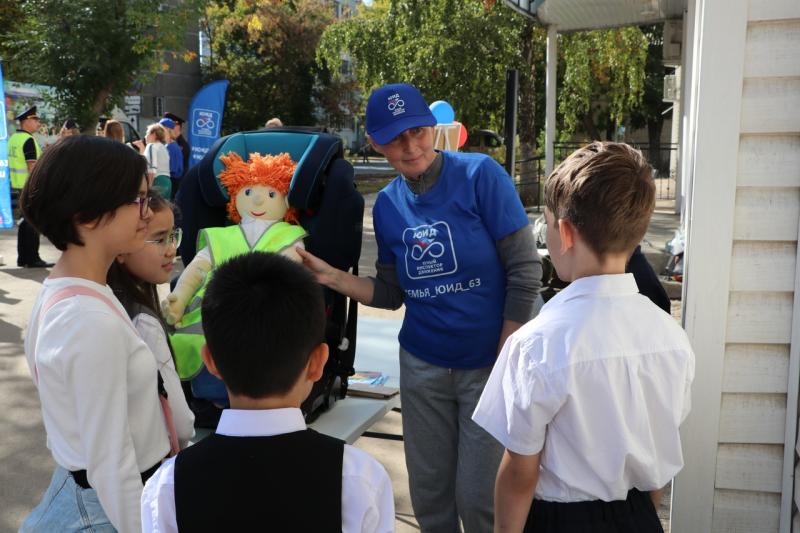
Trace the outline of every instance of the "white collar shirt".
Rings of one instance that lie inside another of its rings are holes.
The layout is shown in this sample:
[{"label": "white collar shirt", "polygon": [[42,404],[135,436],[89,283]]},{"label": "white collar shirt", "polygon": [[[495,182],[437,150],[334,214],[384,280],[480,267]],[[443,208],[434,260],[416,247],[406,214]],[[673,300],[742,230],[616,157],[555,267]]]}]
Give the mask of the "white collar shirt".
[{"label": "white collar shirt", "polygon": [[541,466],[534,498],[548,501],[567,502],[595,500],[624,500],[630,488],[646,491],[662,488],[683,466],[679,427],[690,410],[690,386],[694,376],[694,355],[685,333],[674,319],[641,295],[631,274],[591,276],[578,279],[550,300],[536,318],[511,335],[503,348],[472,418],[512,452],[524,455],[541,454]]},{"label": "white collar shirt", "polygon": [[[382,465],[365,452],[350,445],[344,445],[342,475],[342,532],[347,533],[384,533],[394,531],[394,502],[390,479]],[[305,430],[306,426],[301,410],[294,408],[266,410],[245,410],[227,409],[223,411],[217,430],[218,434],[237,437],[271,436]],[[175,514],[174,483],[174,457],[163,464],[155,474],[146,483],[141,502],[143,533],[170,533],[178,531]]]}]

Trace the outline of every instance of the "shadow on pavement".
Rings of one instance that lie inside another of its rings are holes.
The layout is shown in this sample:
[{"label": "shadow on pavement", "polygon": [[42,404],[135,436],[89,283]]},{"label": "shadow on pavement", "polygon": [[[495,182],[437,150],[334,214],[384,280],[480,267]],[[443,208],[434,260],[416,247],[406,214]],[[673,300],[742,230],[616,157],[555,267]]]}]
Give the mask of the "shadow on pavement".
[{"label": "shadow on pavement", "polygon": [[[0,471],[0,499],[4,511],[0,515],[0,532],[13,532],[18,530],[20,523],[38,501],[48,484],[53,468],[53,462],[46,446],[45,435],[42,425],[38,395],[29,377],[4,375],[0,380],[0,394],[4,398],[3,407],[5,411],[0,420],[0,461],[4,467]],[[4,350],[0,346],[0,355],[6,355]]]},{"label": "shadow on pavement", "polygon": [[1,269],[3,273],[16,278],[23,280],[35,281],[41,283],[48,277],[50,270],[45,268],[31,268],[10,267]]}]

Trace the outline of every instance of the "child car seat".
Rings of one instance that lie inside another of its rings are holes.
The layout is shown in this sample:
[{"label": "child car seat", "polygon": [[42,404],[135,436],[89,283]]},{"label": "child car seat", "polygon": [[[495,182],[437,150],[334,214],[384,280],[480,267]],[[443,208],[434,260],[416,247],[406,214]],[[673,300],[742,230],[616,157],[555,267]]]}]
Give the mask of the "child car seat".
[{"label": "child car seat", "polygon": [[[175,201],[181,212],[180,222],[184,236],[179,252],[185,266],[195,257],[197,233],[203,228],[233,224],[226,215],[227,193],[217,177],[224,167],[219,157],[234,151],[246,160],[251,152],[275,155],[286,151],[297,164],[288,195],[289,204],[299,210],[301,224],[309,234],[305,241],[306,249],[336,268],[357,274],[361,247],[364,200],[354,187],[352,166],[343,157],[343,146],[340,138],[325,133],[281,128],[232,134],[218,140],[199,163],[190,169],[183,179]],[[352,376],[356,341],[357,303],[327,288],[324,290],[327,317],[326,338],[331,353],[322,377],[302,406],[307,421],[311,421],[346,393],[348,376]]]}]

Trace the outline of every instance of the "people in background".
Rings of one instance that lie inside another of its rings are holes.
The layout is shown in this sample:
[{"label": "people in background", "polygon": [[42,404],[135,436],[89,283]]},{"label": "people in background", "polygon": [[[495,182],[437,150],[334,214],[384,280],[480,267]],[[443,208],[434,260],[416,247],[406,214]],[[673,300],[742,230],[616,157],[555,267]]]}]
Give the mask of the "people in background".
[{"label": "people in background", "polygon": [[180,147],[176,141],[177,136],[176,129],[176,123],[171,119],[167,118],[163,118],[158,122],[165,130],[168,136],[166,147],[169,154],[170,173],[170,177],[172,184],[172,198],[176,194],[180,184],[180,180],[183,175],[184,169],[184,165],[183,154]]},{"label": "people in background", "polygon": [[[17,131],[9,138],[8,147],[9,165],[12,205],[17,206],[21,192],[42,152],[40,147],[33,135],[38,129],[40,124],[36,106],[32,106],[15,117],[19,124]],[[23,215],[18,225],[17,246],[17,266],[27,268],[42,268],[54,266],[53,264],[45,261],[39,256],[40,238],[39,234]]]},{"label": "people in background", "polygon": [[104,125],[103,136],[114,140],[121,143],[125,143],[125,138],[124,129],[122,125],[119,121],[113,120],[107,120]]},{"label": "people in background", "polygon": [[191,151],[189,144],[182,133],[182,128],[185,123],[184,119],[173,113],[168,112],[163,114],[163,118],[171,119],[175,124],[174,130],[176,134],[175,141],[180,148],[183,155],[183,172],[185,173],[189,166],[189,160]]},{"label": "people in background", "polygon": [[165,145],[168,133],[161,124],[155,123],[148,126],[146,131],[145,140],[147,144],[144,150],[143,154],[148,163],[148,167],[151,178],[151,186],[166,199],[172,197],[172,182],[170,178],[170,156]]}]

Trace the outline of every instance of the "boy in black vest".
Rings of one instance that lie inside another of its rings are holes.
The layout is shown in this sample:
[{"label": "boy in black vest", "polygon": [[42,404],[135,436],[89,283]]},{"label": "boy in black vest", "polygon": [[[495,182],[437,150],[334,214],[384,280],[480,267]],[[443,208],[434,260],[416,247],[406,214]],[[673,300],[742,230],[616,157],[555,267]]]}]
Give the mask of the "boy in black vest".
[{"label": "boy in black vest", "polygon": [[303,267],[277,254],[253,253],[233,258],[218,269],[207,289],[202,308],[206,344],[202,354],[208,370],[225,382],[232,407],[223,411],[216,433],[165,462],[147,483],[142,498],[142,520],[144,532],[244,531],[385,532],[394,530],[394,507],[390,479],[381,465],[366,453],[339,440],[307,429],[299,407],[323,372],[329,349],[323,341],[326,317],[321,287]]}]

